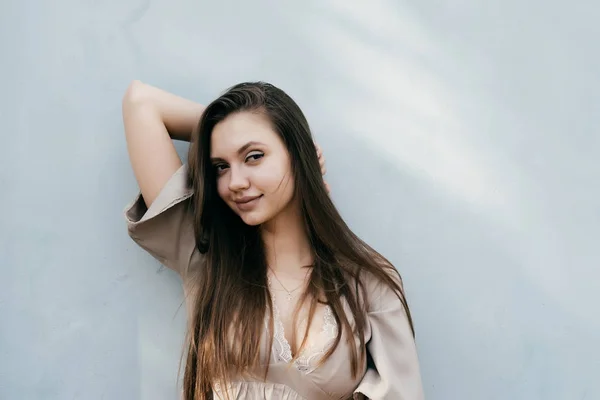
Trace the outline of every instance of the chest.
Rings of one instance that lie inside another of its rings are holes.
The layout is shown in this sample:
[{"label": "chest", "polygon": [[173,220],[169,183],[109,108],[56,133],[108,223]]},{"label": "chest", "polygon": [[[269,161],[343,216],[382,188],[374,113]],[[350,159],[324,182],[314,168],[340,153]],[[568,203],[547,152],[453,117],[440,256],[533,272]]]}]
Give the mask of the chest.
[{"label": "chest", "polygon": [[[334,344],[337,337],[339,328],[330,306],[319,305],[310,319],[308,305],[299,309],[295,318],[295,307],[298,305],[291,302],[276,303],[274,298],[273,308],[273,341],[272,356],[275,362],[291,363],[302,372],[311,372],[327,352]],[[270,324],[267,318],[265,325],[265,333],[268,333]]]},{"label": "chest", "polygon": [[[357,338],[353,341],[348,341],[346,332],[342,329],[340,341],[328,358],[322,362],[324,356],[332,347],[340,329],[330,307],[322,305],[318,306],[309,328],[305,344],[301,346],[307,327],[306,310],[301,308],[298,321],[294,321],[290,311],[294,308],[295,304],[288,305],[274,302],[273,319],[272,346],[270,350],[269,376],[268,380],[275,382],[282,382],[298,391],[306,391],[319,394],[305,395],[311,399],[323,398],[332,399],[344,399],[350,395],[360,380],[366,369],[366,364],[361,368],[361,372],[356,377],[352,377],[349,346],[354,344],[358,353],[360,344]],[[268,314],[265,319],[265,327],[263,337],[263,347],[262,351],[269,352],[268,341],[271,333]],[[295,341],[296,347],[292,345]]]}]

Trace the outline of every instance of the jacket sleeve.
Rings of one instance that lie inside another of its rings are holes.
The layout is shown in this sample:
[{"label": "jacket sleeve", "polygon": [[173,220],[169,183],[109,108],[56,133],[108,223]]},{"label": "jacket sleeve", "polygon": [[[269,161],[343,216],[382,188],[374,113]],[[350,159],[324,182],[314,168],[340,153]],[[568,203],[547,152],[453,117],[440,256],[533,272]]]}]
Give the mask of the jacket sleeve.
[{"label": "jacket sleeve", "polygon": [[370,296],[371,309],[368,313],[368,321],[370,333],[367,343],[367,349],[375,368],[369,368],[355,391],[354,399],[395,400],[424,400],[424,395],[416,346],[409,323],[407,314],[401,302],[392,289],[381,283],[377,283]]},{"label": "jacket sleeve", "polygon": [[147,208],[141,193],[127,206],[124,212],[129,236],[141,247],[164,265],[184,275],[187,270],[192,254],[195,249],[195,239],[193,225],[193,215],[190,209],[191,188],[187,187],[187,165],[183,165],[167,182],[151,206]]}]

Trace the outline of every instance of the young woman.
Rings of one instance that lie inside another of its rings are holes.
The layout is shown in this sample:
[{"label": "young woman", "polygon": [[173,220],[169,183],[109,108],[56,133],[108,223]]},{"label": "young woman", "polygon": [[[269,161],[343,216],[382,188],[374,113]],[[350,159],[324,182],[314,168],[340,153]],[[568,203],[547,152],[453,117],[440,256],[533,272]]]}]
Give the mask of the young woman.
[{"label": "young woman", "polygon": [[[416,400],[424,398],[411,319],[398,271],[382,256],[355,235],[343,221],[330,198],[322,176],[323,160],[313,141],[307,121],[297,104],[284,91],[264,82],[238,84],[205,107],[137,81],[131,84],[123,100],[123,115],[129,155],[141,192],[126,211],[129,234],[139,245],[182,277],[188,313],[188,325],[183,392],[184,400],[225,399],[375,399]],[[191,141],[187,165],[182,164],[170,139]]]}]

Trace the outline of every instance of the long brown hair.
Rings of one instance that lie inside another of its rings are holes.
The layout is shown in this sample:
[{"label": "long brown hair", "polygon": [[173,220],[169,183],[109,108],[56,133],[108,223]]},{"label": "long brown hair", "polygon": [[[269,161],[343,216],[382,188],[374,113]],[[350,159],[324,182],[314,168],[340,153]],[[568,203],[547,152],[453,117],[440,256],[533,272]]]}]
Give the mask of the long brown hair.
[{"label": "long brown hair", "polygon": [[[400,277],[391,263],[355,235],[345,223],[329,197],[322,178],[317,154],[307,120],[297,104],[282,90],[268,83],[256,82],[236,84],[208,105],[193,135],[188,158],[189,177],[194,193],[192,204],[194,215],[196,243],[200,252],[204,254],[204,265],[193,274],[194,292],[193,307],[188,329],[183,388],[185,400],[209,400],[216,383],[226,384],[238,375],[247,373],[268,362],[270,354],[260,355],[260,345],[266,313],[270,312],[271,330],[269,350],[273,339],[273,306],[267,283],[267,261],[259,227],[246,225],[218,196],[215,173],[210,160],[211,134],[214,126],[232,113],[244,111],[259,112],[268,117],[274,130],[279,134],[289,153],[295,186],[295,197],[298,201],[313,252],[314,262],[306,291],[300,301],[310,301],[308,327],[319,302],[330,305],[339,328],[333,345],[320,361],[328,359],[341,341],[343,331],[347,333],[351,371],[355,378],[366,361],[364,337],[366,322],[365,288],[363,282],[365,274],[373,275],[394,290],[404,306],[412,330],[412,319],[404,296]],[[349,319],[343,307],[344,301],[352,314]],[[359,338],[361,351],[357,351],[354,340]],[[307,327],[301,346],[305,344],[308,331]]]}]

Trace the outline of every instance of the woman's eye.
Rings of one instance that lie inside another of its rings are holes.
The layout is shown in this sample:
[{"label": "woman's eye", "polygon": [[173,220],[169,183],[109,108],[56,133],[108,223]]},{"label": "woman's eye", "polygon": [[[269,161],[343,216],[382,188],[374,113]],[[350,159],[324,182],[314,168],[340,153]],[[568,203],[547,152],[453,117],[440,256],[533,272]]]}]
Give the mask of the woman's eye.
[{"label": "woman's eye", "polygon": [[264,155],[264,153],[256,151],[255,152],[251,152],[246,158],[246,162],[251,161],[256,161],[263,157]]},{"label": "woman's eye", "polygon": [[227,165],[225,164],[215,164],[213,167],[216,173],[219,174],[223,172],[227,167]]}]

